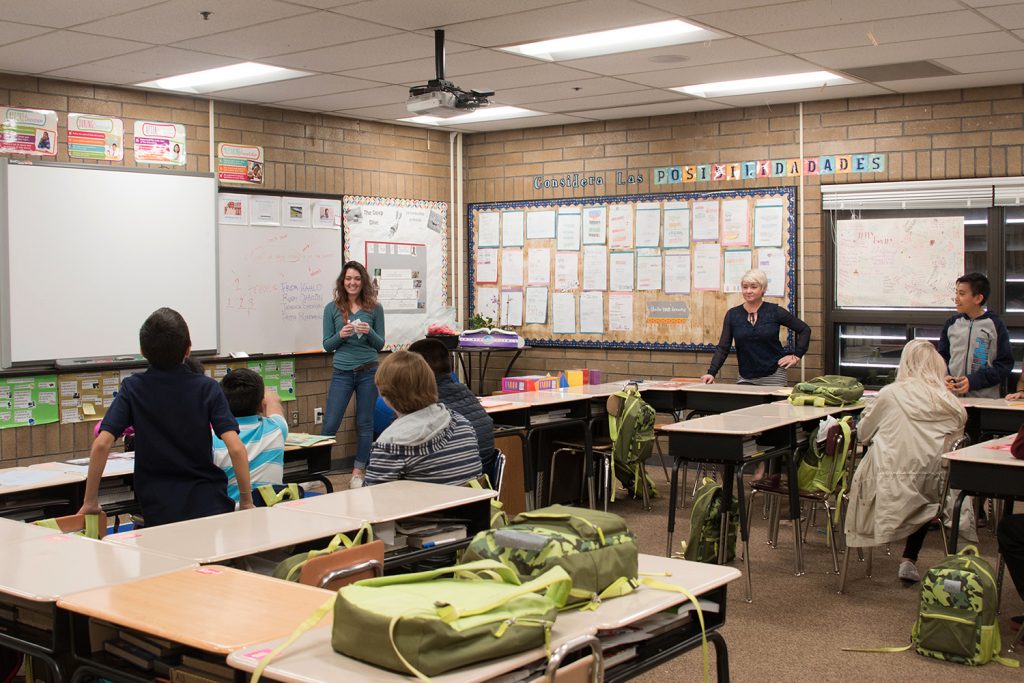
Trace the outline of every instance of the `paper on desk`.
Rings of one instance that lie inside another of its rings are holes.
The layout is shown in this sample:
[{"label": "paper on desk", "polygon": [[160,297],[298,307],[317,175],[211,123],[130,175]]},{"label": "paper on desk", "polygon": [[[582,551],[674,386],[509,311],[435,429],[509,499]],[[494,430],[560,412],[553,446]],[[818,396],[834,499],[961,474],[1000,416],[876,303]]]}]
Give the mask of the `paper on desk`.
[{"label": "paper on desk", "polygon": [[47,481],[54,478],[54,476],[60,474],[47,470],[16,469],[8,472],[0,472],[0,486],[21,486],[30,485]]},{"label": "paper on desk", "polygon": [[1012,443],[1006,443],[1002,444],[983,444],[984,447],[988,449],[1006,452],[1010,452],[1012,447]]}]

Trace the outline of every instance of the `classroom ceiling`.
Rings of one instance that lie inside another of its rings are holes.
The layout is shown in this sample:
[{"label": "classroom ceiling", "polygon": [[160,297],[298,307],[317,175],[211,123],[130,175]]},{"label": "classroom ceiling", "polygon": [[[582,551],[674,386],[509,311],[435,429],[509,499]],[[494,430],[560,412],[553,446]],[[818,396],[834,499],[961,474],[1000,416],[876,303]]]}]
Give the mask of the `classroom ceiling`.
[{"label": "classroom ceiling", "polygon": [[[494,130],[825,99],[1022,83],[1024,79],[1024,0],[201,0],[33,0],[29,2],[6,1],[0,9],[0,71],[121,86],[250,60],[311,72],[310,77],[210,93],[211,98],[390,122],[406,116],[407,89],[434,77],[433,28],[446,29],[447,77],[460,87],[496,90],[493,105],[512,105],[541,112],[542,116],[451,126],[464,131]],[[552,63],[498,51],[501,46],[659,21],[680,18],[723,35],[712,41]],[[923,61],[940,68],[944,75],[920,77],[903,67],[867,69],[854,84],[765,94],[705,99],[686,96],[668,88],[707,82],[821,70],[842,71]]]}]

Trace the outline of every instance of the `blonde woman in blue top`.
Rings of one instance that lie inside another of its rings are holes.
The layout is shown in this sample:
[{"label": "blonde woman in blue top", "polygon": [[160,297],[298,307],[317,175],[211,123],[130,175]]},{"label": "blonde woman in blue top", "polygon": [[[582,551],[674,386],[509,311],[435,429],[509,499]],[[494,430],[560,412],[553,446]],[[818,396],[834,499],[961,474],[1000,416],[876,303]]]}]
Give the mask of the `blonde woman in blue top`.
[{"label": "blonde woman in blue top", "polygon": [[349,261],[344,266],[336,282],[334,300],[325,305],[323,321],[323,345],[325,350],[333,353],[333,372],[327,400],[322,435],[336,435],[353,393],[356,399],[356,416],[357,448],[350,487],[355,488],[362,486],[373,440],[373,413],[378,394],[374,379],[378,364],[378,356],[385,343],[385,318],[369,276],[363,265],[355,261]]}]

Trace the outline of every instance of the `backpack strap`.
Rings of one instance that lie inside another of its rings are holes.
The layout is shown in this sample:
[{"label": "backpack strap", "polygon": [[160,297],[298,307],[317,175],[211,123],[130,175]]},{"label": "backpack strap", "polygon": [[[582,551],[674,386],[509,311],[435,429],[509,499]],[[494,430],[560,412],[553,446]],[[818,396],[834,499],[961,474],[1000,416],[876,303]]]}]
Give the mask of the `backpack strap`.
[{"label": "backpack strap", "polygon": [[708,683],[709,667],[709,657],[705,623],[702,611],[700,607],[698,599],[690,592],[684,588],[650,578],[642,578],[639,583],[654,589],[678,593],[684,595],[691,604],[696,612],[701,631],[701,638],[703,662],[703,679],[704,683]]},{"label": "backpack strap", "polygon": [[313,628],[334,609],[338,593],[334,593],[294,630],[288,638],[272,651],[261,659],[251,676],[250,683],[257,683],[263,672],[275,657],[279,655],[305,633]]},{"label": "backpack strap", "polygon": [[260,485],[256,490],[266,507],[271,507],[286,500],[292,501],[301,499],[298,484],[294,483],[290,483],[276,492],[273,484]]},{"label": "backpack strap", "polygon": [[372,526],[367,522],[363,522],[356,535],[351,538],[341,533],[337,534],[323,550],[312,550],[308,552],[306,557],[302,562],[298,562],[291,568],[284,580],[293,581],[300,572],[305,563],[314,558],[333,553],[343,546],[347,549],[363,543],[372,541],[374,537]]}]

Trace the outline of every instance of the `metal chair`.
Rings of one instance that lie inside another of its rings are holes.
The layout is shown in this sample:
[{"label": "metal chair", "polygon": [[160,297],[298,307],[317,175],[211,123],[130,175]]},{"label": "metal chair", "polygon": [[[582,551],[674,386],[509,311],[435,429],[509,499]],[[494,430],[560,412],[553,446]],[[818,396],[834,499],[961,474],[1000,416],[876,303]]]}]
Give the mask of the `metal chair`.
[{"label": "metal chair", "polygon": [[[574,638],[562,644],[551,654],[543,677],[532,679],[531,683],[601,683],[604,679],[604,660],[601,642],[595,635],[586,635]],[[588,647],[591,653],[564,666],[561,664],[566,657],[573,652]]]},{"label": "metal chair", "polygon": [[358,545],[308,560],[302,567],[299,577],[299,583],[331,590],[335,590],[359,580],[383,576],[385,546],[382,540],[376,540],[369,543]]}]

